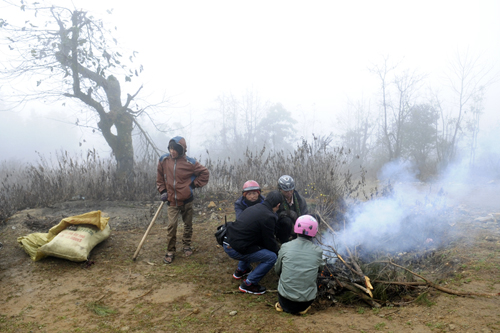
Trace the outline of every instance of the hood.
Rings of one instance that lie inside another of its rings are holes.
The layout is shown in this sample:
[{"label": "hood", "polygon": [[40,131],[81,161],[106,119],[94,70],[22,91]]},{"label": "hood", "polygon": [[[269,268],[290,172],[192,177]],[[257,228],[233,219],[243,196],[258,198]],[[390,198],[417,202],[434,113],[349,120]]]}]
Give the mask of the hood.
[{"label": "hood", "polygon": [[186,141],[183,137],[179,136],[177,136],[173,138],[169,141],[173,141],[177,144],[178,144],[183,147],[183,153],[182,155],[186,154],[187,150],[187,146]]}]

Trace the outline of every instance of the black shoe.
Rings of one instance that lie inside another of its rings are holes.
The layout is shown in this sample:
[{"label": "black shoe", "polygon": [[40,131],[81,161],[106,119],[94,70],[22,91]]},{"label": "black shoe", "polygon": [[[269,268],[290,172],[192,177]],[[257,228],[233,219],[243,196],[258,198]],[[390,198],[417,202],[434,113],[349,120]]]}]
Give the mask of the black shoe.
[{"label": "black shoe", "polygon": [[257,284],[253,284],[247,285],[245,281],[243,281],[239,287],[239,289],[241,292],[259,295],[264,294],[266,290],[266,288]]},{"label": "black shoe", "polygon": [[251,271],[251,269],[244,270],[244,271],[237,269],[233,274],[233,278],[237,280],[239,280],[243,278],[244,276],[248,275]]}]

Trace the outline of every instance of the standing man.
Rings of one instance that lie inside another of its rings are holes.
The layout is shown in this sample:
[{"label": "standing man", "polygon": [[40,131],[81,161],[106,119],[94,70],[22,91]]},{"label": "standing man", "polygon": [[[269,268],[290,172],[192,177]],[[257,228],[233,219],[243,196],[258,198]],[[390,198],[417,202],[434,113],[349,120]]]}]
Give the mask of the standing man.
[{"label": "standing man", "polygon": [[278,181],[278,186],[279,190],[283,196],[283,200],[278,211],[278,218],[276,232],[276,236],[281,244],[285,243],[295,236],[293,230],[295,222],[299,216],[308,214],[308,208],[305,200],[295,189],[295,183],[293,178],[288,175],[282,175]]},{"label": "standing man", "polygon": [[296,220],[294,228],[297,238],[282,245],[275,266],[275,271],[279,277],[278,290],[278,302],[274,305],[277,311],[295,314],[304,314],[308,311],[316,296],[317,292],[317,278],[319,270],[323,267],[324,262],[322,257],[323,253],[321,248],[312,242],[312,238],[317,234],[318,228],[318,223],[316,219],[309,215],[303,215]]},{"label": "standing man", "polygon": [[[234,223],[228,223],[226,238],[223,245],[225,251],[230,257],[239,261],[238,266],[232,277],[238,280],[242,279],[248,274],[247,278],[245,278],[238,289],[242,292],[261,295],[266,292],[266,288],[258,284],[260,281],[274,265],[276,261],[279,248],[274,236],[275,229],[275,225],[277,218],[276,214],[281,202],[281,194],[276,190],[269,193],[266,197],[263,203],[252,206],[244,210],[239,216]],[[251,262],[260,262],[252,271]]]},{"label": "standing man", "polygon": [[184,224],[183,243],[183,252],[186,257],[191,256],[193,252],[191,248],[193,209],[193,189],[203,187],[208,183],[209,177],[209,171],[194,159],[186,156],[187,146],[185,139],[179,135],[170,140],[168,145],[169,153],[160,157],[157,169],[157,178],[156,180],[157,188],[161,195],[161,200],[168,204],[167,213],[168,218],[167,235],[167,253],[163,260],[165,264],[170,264],[174,259],[176,248],[176,240],[177,226],[180,215]]}]

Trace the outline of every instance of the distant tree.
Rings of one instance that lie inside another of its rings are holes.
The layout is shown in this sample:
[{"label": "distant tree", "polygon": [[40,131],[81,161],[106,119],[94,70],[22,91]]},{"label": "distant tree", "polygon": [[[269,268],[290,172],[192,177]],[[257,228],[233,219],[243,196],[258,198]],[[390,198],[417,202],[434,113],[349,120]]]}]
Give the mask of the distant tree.
[{"label": "distant tree", "polygon": [[261,125],[261,120],[265,115],[268,108],[268,102],[262,102],[260,97],[258,93],[251,90],[247,90],[243,96],[240,105],[241,106],[240,113],[240,117],[243,122],[242,126],[245,128],[245,145],[248,147],[254,147],[262,142],[259,137],[260,133],[261,135],[259,126]]},{"label": "distant tree", "polygon": [[18,26],[10,24],[8,17],[0,18],[0,28],[3,39],[3,47],[9,47],[12,56],[7,66],[2,66],[0,72],[2,79],[13,85],[19,82],[37,83],[32,93],[21,92],[24,99],[51,99],[58,100],[65,96],[84,104],[93,114],[98,129],[110,147],[117,163],[117,174],[123,179],[133,177],[134,152],[132,141],[132,133],[136,119],[145,110],[132,103],[143,86],[136,88],[134,94],[128,94],[122,99],[121,81],[129,82],[142,71],[142,65],[135,69],[124,64],[133,62],[136,52],[127,57],[117,48],[117,41],[105,27],[103,21],[92,16],[87,11],[46,5],[42,2],[29,3],[23,0],[18,8],[27,16],[29,11],[32,15],[24,21],[24,25]]},{"label": "distant tree", "polygon": [[340,140],[340,145],[350,150],[353,155],[358,157],[357,161],[364,166],[367,161],[369,154],[372,148],[372,139],[375,128],[373,116],[372,116],[369,105],[366,105],[365,101],[361,100],[354,103],[349,103],[344,113],[343,113],[337,117],[337,121]]},{"label": "distant tree", "polygon": [[439,113],[431,104],[418,104],[411,107],[409,114],[409,118],[402,128],[404,134],[402,148],[405,159],[413,160],[418,169],[420,170],[421,174],[428,170],[428,160],[435,148],[436,142],[436,125],[439,119]]},{"label": "distant tree", "polygon": [[268,147],[276,151],[281,150],[292,151],[293,147],[292,145],[296,138],[296,131],[294,127],[297,122],[293,117],[290,111],[286,110],[281,103],[275,103],[268,109],[266,114],[260,121],[257,134],[267,148]]},{"label": "distant tree", "polygon": [[480,120],[483,113],[484,107],[483,103],[484,97],[484,89],[480,89],[474,97],[472,102],[469,106],[469,111],[470,117],[466,122],[466,126],[467,130],[470,134],[469,146],[470,148],[469,162],[472,167],[475,163],[477,146],[478,142],[477,141],[480,128]]},{"label": "distant tree", "polygon": [[215,130],[216,135],[208,137],[206,144],[216,157],[224,158],[228,157],[239,158],[243,156],[248,149],[253,152],[259,151],[263,148],[279,150],[292,150],[292,145],[296,136],[294,126],[296,121],[289,112],[279,103],[269,106],[270,102],[262,102],[258,94],[247,90],[243,96],[239,99],[232,94],[221,94],[216,100],[216,106],[212,108],[207,116],[211,121],[206,122],[211,131]]},{"label": "distant tree", "polygon": [[210,120],[205,124],[217,133],[213,136],[208,136],[206,146],[218,157],[225,157],[239,155],[241,152],[234,151],[235,148],[242,145],[242,134],[238,124],[238,115],[240,107],[240,103],[236,97],[232,94],[221,94],[216,99],[216,106],[210,111],[206,118]]},{"label": "distant tree", "polygon": [[[452,130],[448,137],[442,138],[448,144],[445,145],[441,155],[442,163],[446,165],[456,158],[458,142],[467,129],[466,122],[468,121],[470,125],[468,128],[472,133],[473,138],[477,136],[479,120],[481,115],[484,90],[494,81],[490,75],[491,69],[481,63],[480,57],[473,57],[468,51],[456,54],[454,61],[451,62],[448,71],[448,77],[449,85],[454,96],[453,100],[454,104],[453,110],[446,116],[443,115],[444,121],[452,127]],[[473,145],[470,149],[474,149]]]},{"label": "distant tree", "polygon": [[371,71],[380,78],[382,102],[381,103],[381,120],[379,137],[387,152],[387,157],[389,161],[401,158],[402,156],[404,135],[403,128],[408,121],[411,108],[416,102],[416,97],[415,95],[424,76],[413,71],[405,70],[399,72],[395,72],[397,65],[390,65],[387,56],[381,65],[374,66]]}]

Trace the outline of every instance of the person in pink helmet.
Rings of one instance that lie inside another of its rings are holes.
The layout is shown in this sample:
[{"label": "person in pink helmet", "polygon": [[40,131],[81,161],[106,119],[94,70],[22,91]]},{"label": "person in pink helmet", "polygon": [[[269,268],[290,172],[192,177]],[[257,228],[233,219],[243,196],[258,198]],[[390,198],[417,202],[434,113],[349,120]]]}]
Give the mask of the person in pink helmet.
[{"label": "person in pink helmet", "polygon": [[277,260],[275,264],[275,272],[279,276],[278,289],[278,301],[275,305],[275,309],[280,312],[285,312],[293,314],[305,314],[310,308],[317,294],[317,280],[318,272],[324,267],[323,254],[322,249],[313,243],[312,238],[318,233],[318,222],[312,215],[302,215],[296,220],[293,231],[297,234],[297,238],[282,245],[279,251]]},{"label": "person in pink helmet", "polygon": [[247,208],[259,203],[263,202],[265,198],[261,194],[261,189],[258,183],[254,180],[249,180],[243,184],[242,196],[235,201],[234,206],[236,216],[237,219],[241,213]]}]

